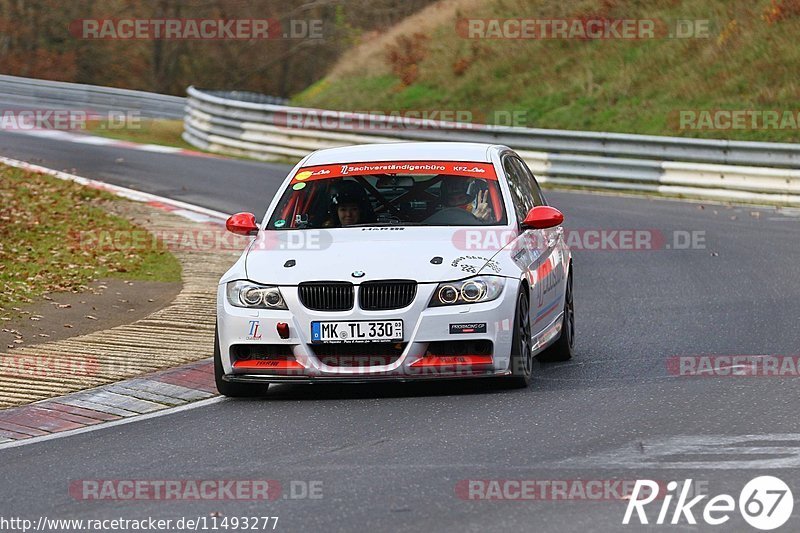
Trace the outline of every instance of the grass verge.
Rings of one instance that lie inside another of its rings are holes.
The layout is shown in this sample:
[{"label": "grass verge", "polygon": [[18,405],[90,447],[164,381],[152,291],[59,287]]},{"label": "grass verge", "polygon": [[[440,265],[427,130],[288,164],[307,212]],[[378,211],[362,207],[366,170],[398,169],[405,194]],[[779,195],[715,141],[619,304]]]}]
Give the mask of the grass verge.
[{"label": "grass verge", "polygon": [[[800,142],[800,118],[797,105],[798,83],[795,66],[800,60],[797,36],[800,31],[800,3],[796,0],[655,0],[651,1],[587,0],[567,2],[556,0],[441,1],[344,54],[329,75],[293,98],[294,105],[344,110],[425,111],[472,111],[473,121],[543,128],[618,132],[757,141]],[[469,20],[522,18],[544,20],[657,20],[659,31],[652,39],[592,39],[570,38],[539,39],[465,38],[462,24]],[[680,20],[701,29],[688,38],[671,38]],[[731,111],[744,116],[742,123],[725,121]],[[777,118],[774,122],[756,118],[759,113]],[[721,116],[718,126],[704,119]]]},{"label": "grass verge", "polygon": [[[155,119],[143,119],[141,122],[129,125],[123,128],[113,127],[106,121],[90,121],[86,123],[85,133],[98,136],[143,144],[150,144],[174,147],[236,159],[252,161],[262,161],[264,160],[237,153],[233,150],[222,153],[207,151],[189,144],[182,139],[183,127],[183,121],[179,120]],[[298,162],[299,158],[276,157],[268,162],[281,163],[293,165]]]},{"label": "grass verge", "polygon": [[0,165],[0,312],[7,312],[46,293],[60,291],[78,292],[85,289],[87,283],[100,278],[114,278],[173,282],[181,280],[181,268],[177,259],[166,250],[117,250],[86,246],[82,236],[105,232],[127,232],[144,230],[125,219],[108,213],[104,206],[110,202],[123,201],[107,193],[45,175]]},{"label": "grass verge", "polygon": [[183,132],[183,120],[157,119],[142,119],[137,121],[128,123],[121,126],[110,123],[106,120],[98,121],[87,121],[86,126],[86,133],[99,136],[138,143],[168,146],[191,150],[199,151],[197,148],[185,142],[181,136]]}]

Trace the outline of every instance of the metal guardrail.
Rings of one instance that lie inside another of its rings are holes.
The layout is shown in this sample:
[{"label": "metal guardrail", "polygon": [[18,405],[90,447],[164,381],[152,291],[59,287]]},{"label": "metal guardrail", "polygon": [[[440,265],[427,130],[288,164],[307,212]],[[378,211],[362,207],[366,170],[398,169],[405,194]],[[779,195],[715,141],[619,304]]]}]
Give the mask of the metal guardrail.
[{"label": "metal guardrail", "polygon": [[300,158],[317,149],[374,142],[398,142],[412,140],[466,141],[505,144],[517,150],[541,182],[559,185],[617,190],[644,191],[678,196],[800,205],[800,144],[674,138],[673,137],[507,127],[415,120],[393,116],[368,115],[293,107],[266,102],[237,100],[232,93],[208,92],[189,86],[183,137],[188,143],[205,150],[268,160],[283,158]]},{"label": "metal guardrail", "polygon": [[36,79],[4,75],[0,75],[0,99],[2,103],[37,108],[42,106],[73,109],[91,110],[99,112],[120,111],[136,111],[146,117],[180,119],[184,117],[185,98],[148,92],[116,88]]},{"label": "metal guardrail", "polygon": [[225,99],[229,99],[241,102],[260,104],[286,105],[289,101],[284,98],[246,91],[222,91],[203,89],[196,89],[204,94],[215,96]]},{"label": "metal guardrail", "polygon": [[186,98],[140,91],[0,75],[0,99],[4,104],[32,107],[43,106],[100,111],[135,110],[148,117],[184,119],[184,140],[204,150],[262,159],[299,158],[317,149],[363,143],[417,140],[467,141],[505,144],[514,148],[523,156],[542,182],[570,186],[651,192],[705,198],[756,201],[800,205],[800,144],[675,138],[673,137],[507,127],[425,120],[300,108],[285,105],[285,100],[255,93],[211,91],[188,87]]}]

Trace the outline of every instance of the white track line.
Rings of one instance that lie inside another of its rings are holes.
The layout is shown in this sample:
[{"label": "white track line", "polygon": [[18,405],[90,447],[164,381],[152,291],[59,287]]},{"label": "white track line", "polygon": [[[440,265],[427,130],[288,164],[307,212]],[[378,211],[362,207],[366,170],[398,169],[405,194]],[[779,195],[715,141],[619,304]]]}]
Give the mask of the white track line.
[{"label": "white track line", "polygon": [[[217,396],[174,408],[167,408],[157,411],[149,413],[97,424],[56,433],[8,442],[0,444],[0,450],[28,445],[37,443],[105,429],[177,413],[218,403],[226,399],[225,397]],[[46,404],[40,406],[46,408]],[[58,400],[58,398],[53,398],[53,400]]]},{"label": "white track line", "polygon": [[17,134],[25,135],[55,140],[63,142],[68,142],[98,146],[108,146],[126,149],[188,156],[205,157],[219,157],[218,155],[205,153],[194,150],[162,145],[119,140],[85,133],[77,133],[69,131],[54,129],[42,129],[33,128],[14,131]]},{"label": "white track line", "polygon": [[16,168],[50,175],[60,179],[72,181],[89,187],[106,191],[131,200],[143,202],[156,202],[203,215],[215,220],[227,220],[228,214],[184,202],[99,181],[52,169],[23,161],[0,156],[0,163]]}]

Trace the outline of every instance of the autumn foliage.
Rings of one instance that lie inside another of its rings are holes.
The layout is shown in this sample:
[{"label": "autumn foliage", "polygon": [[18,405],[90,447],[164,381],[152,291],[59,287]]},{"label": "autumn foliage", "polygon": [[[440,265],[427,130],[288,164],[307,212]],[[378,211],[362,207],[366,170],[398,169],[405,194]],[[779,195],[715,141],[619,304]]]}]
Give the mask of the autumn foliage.
[{"label": "autumn foliage", "polygon": [[[183,95],[188,84],[208,88],[248,90],[281,96],[288,96],[303,89],[323,77],[334,60],[365,33],[384,30],[433,0],[359,0],[341,1],[315,0],[263,0],[251,2],[240,0],[160,0],[146,1],[124,0],[0,0],[0,73],[47,79],[113,86]],[[270,19],[280,21],[281,30],[310,21],[322,21],[322,38],[283,38],[257,39],[176,40],[158,39],[105,40],[83,39],[75,35],[76,24],[85,19]]]},{"label": "autumn foliage", "polygon": [[764,12],[763,17],[767,22],[771,24],[792,18],[800,16],[800,0],[772,0],[770,5]]},{"label": "autumn foliage", "polygon": [[387,56],[393,72],[401,80],[402,86],[408,86],[414,83],[419,75],[419,63],[426,57],[428,37],[421,33],[415,33],[410,36],[403,35],[399,37],[394,44],[388,47]]}]

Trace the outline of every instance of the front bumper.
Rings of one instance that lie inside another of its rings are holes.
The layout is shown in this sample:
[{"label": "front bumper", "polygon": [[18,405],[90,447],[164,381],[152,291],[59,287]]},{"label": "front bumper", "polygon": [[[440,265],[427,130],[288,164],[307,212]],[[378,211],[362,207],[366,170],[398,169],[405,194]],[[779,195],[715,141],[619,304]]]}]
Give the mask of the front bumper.
[{"label": "front bumper", "polygon": [[[231,306],[227,301],[224,284],[218,288],[217,316],[221,359],[225,381],[243,383],[264,382],[338,382],[357,383],[381,381],[409,381],[435,379],[453,379],[502,376],[508,374],[518,280],[508,279],[502,293],[496,300],[478,304],[427,308],[436,284],[419,284],[414,302],[408,308],[386,311],[363,311],[356,307],[350,311],[332,312],[318,312],[307,309],[301,304],[295,287],[280,287],[289,311],[247,309]],[[310,339],[312,321],[354,321],[359,320],[403,320],[404,336],[397,355],[385,364],[368,363],[356,366],[336,366],[329,363],[329,358],[318,356]],[[278,370],[266,364],[262,369],[253,364],[237,367],[242,347],[256,349],[263,346],[277,347],[290,354],[295,362],[291,367]],[[491,353],[483,353],[471,359],[469,354],[450,354],[436,365],[430,365],[428,349],[432,342],[469,341],[491,343]],[[465,323],[486,325],[476,333],[452,333],[451,325]],[[289,324],[289,338],[280,338],[277,323]]]}]

